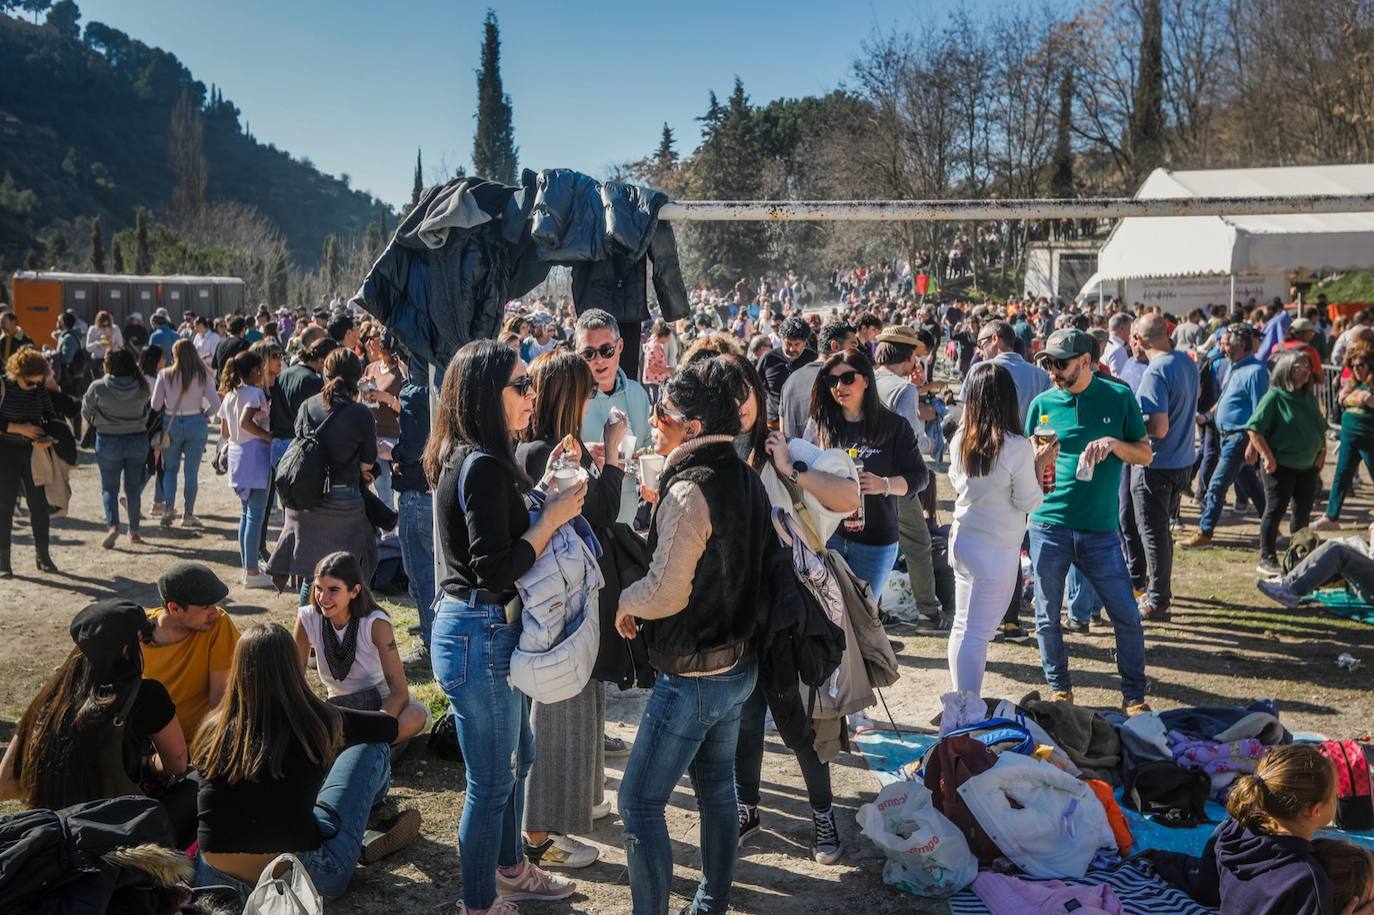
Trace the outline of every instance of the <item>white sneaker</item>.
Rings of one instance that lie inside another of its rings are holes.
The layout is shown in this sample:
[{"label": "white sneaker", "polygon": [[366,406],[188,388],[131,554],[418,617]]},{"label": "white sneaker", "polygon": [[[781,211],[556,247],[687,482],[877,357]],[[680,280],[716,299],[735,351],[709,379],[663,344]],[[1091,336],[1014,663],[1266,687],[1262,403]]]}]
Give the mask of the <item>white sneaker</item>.
[{"label": "white sneaker", "polygon": [[266,574],[254,571],[256,572],[244,572],[243,583],[244,587],[250,589],[267,589],[276,587],[272,577]]},{"label": "white sneaker", "polygon": [[610,815],[612,811],[611,801],[607,800],[599,804],[593,806],[592,811],[593,820],[600,820]]},{"label": "white sneaker", "polygon": [[189,528],[200,529],[204,527],[203,523],[198,518],[188,512],[182,519],[182,527]]},{"label": "white sneaker", "polygon": [[1317,531],[1335,531],[1341,528],[1339,521],[1323,515],[1310,525],[1312,530]]},{"label": "white sneaker", "polygon": [[558,900],[566,898],[576,892],[576,883],[566,878],[552,874],[527,861],[517,877],[507,877],[498,871],[496,877],[498,899],[510,902],[525,900]]},{"label": "white sneaker", "polygon": [[576,869],[591,865],[599,859],[600,849],[567,835],[551,834],[544,842],[536,846],[526,844],[525,849],[526,856],[531,865]]}]

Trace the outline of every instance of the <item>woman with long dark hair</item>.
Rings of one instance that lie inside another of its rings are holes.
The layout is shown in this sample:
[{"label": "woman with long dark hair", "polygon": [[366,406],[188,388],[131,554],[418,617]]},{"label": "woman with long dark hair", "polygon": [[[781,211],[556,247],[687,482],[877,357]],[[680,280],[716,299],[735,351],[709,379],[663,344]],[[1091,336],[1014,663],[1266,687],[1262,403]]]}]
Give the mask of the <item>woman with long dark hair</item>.
[{"label": "woman with long dark hair", "polygon": [[869,584],[876,602],[880,598],[898,552],[897,499],[921,492],[930,478],[910,424],[884,406],[878,398],[872,364],[865,354],[852,349],[831,355],[823,365],[812,388],[810,419],[804,437],[822,448],[843,448],[862,464],[858,488],[863,497],[861,513],[844,521],[826,545],[841,554],[854,573]]},{"label": "woman with long dark hair", "polygon": [[463,879],[463,905],[468,913],[511,913],[520,899],[562,899],[576,891],[574,882],[549,874],[523,857],[521,830],[525,778],[534,754],[526,698],[509,683],[510,660],[520,636],[517,579],[532,567],[558,528],[581,513],[588,485],[582,481],[553,494],[532,522],[526,497],[534,484],[515,456],[514,436],[528,425],[533,411],[532,380],[517,352],[493,340],[480,340],[460,348],[447,368],[422,463],[436,494],[436,526],[442,567],[441,596],[430,637],[433,672],[452,707],[466,767],[467,792],[458,832]]},{"label": "woman with long dark hair", "polygon": [[35,484],[32,471],[33,449],[51,447],[42,424],[57,417],[56,410],[45,384],[48,372],[48,363],[40,351],[32,347],[23,347],[14,352],[5,363],[0,392],[0,578],[12,578],[11,547],[14,515],[20,493],[24,494],[27,501],[38,569],[47,572],[58,571],[49,554],[49,505],[44,488]]},{"label": "woman with long dark hair", "polygon": [[[987,716],[980,697],[987,650],[1010,601],[1016,583],[1021,543],[1026,530],[1027,513],[1039,507],[1042,497],[1040,473],[1056,459],[1058,444],[1034,445],[1023,434],[1014,381],[1006,368],[991,363],[974,368],[965,385],[965,404],[958,429],[951,442],[949,478],[956,494],[949,550],[955,573],[955,613],[948,644],[948,660],[955,705],[946,708],[983,708],[978,720]],[[941,722],[946,731],[974,722],[957,720],[958,712]]]},{"label": "woman with long dark hair", "polygon": [[121,480],[128,513],[129,543],[140,543],[141,494],[146,478],[146,464],[149,452],[148,427],[151,392],[134,353],[124,349],[111,349],[104,357],[104,374],[88,388],[82,402],[82,416],[96,430],[95,453],[101,477],[102,499],[107,533],[102,542],[103,548],[112,549],[118,537]]},{"label": "woman with long dark hair", "polygon": [[[400,433],[400,391],[406,380],[406,373],[396,353],[383,333],[380,324],[372,324],[362,342],[367,358],[362,385],[364,403],[373,413],[376,424],[379,447],[389,450],[398,444]],[[383,503],[394,510],[395,498],[391,483],[391,463],[387,459],[377,463],[379,473],[374,483],[374,489]]]},{"label": "woman with long dark hair", "polygon": [[223,397],[219,412],[221,434],[228,442],[229,481],[241,503],[238,539],[244,588],[267,588],[272,586],[272,579],[259,571],[258,546],[266,516],[270,455],[270,433],[268,429],[268,402],[264,387],[265,371],[261,357],[246,349],[231,357],[223,367],[220,390]]},{"label": "woman with long dark hair", "polygon": [[364,366],[349,349],[337,348],[326,357],[323,366],[324,389],[302,403],[295,422],[298,437],[314,429],[321,445],[328,469],[329,488],[319,506],[303,510],[286,509],[284,525],[267,566],[271,577],[299,576],[303,580],[300,605],[308,603],[310,579],[319,560],[332,553],[343,550],[358,558],[364,580],[370,580],[377,564],[377,536],[364,508],[362,491],[372,480],[377,457],[375,422],[370,410],[357,401]]},{"label": "woman with long dark hair", "polygon": [[[610,813],[604,797],[604,747],[605,703],[604,684],[593,677],[576,697],[555,703],[532,702],[530,717],[537,752],[525,786],[524,829],[527,858],[544,866],[583,867],[597,860],[600,850],[573,837],[592,832],[594,813]],[[533,480],[548,479],[554,467],[565,461],[589,475],[581,514],[604,545],[600,563],[605,583],[600,592],[601,653],[626,655],[625,642],[613,629],[621,584],[609,546],[609,529],[619,514],[624,469],[620,446],[629,422],[608,423],[603,429],[600,468],[580,436],[585,415],[596,385],[588,363],[571,350],[557,349],[536,357],[529,369],[534,386],[533,414],[516,450],[517,461]]]},{"label": "woman with long dark hair", "polygon": [[176,516],[177,477],[185,466],[182,527],[197,528],[202,526],[194,514],[198,490],[199,469],[209,437],[209,416],[219,410],[221,399],[211,376],[189,339],[178,339],[172,348],[172,364],[158,373],[153,389],[152,410],[165,410],[164,422],[171,441],[162,454],[164,477],[160,500],[163,504],[161,527],[171,527]]},{"label": "woman with long dark hair", "polygon": [[201,774],[196,886],[232,886],[245,900],[269,863],[281,853],[297,856],[321,894],[332,901],[346,890],[360,860],[369,864],[407,845],[419,834],[420,812],[409,809],[376,825],[380,835],[364,837],[371,809],[386,797],[390,775],[390,746],[398,732],[396,719],[385,713],[336,708],[317,697],[307,682],[294,639],[285,628],[276,623],[249,627],[235,646],[223,699],[202,723],[192,744],[192,760]]},{"label": "woman with long dark hair", "polygon": [[318,661],[318,673],[332,703],[341,707],[385,712],[396,718],[399,724],[398,745],[419,733],[429,721],[426,706],[411,698],[390,618],[376,601],[363,577],[358,560],[347,552],[336,552],[323,557],[314,571],[308,605],[299,607],[293,635],[304,667],[312,648]]}]

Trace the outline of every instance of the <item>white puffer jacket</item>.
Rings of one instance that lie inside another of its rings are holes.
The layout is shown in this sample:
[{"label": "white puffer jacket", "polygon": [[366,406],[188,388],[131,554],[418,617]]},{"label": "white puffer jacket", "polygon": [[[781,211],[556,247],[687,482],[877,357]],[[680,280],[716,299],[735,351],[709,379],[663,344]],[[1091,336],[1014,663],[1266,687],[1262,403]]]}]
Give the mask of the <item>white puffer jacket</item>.
[{"label": "white puffer jacket", "polygon": [[[597,595],[605,583],[595,554],[574,526],[580,519],[559,528],[531,568],[515,583],[523,602],[521,638],[510,660],[510,678],[513,685],[532,699],[546,704],[575,697],[589,682],[600,642]],[[581,523],[589,537],[591,530]]]}]

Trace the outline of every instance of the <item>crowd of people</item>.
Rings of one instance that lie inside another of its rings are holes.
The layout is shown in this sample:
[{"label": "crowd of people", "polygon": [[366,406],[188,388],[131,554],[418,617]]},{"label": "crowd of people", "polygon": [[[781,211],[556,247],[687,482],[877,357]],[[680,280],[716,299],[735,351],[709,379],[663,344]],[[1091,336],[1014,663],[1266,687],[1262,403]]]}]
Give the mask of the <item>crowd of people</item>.
[{"label": "crowd of people", "polygon": [[[407,670],[429,670],[446,698],[465,766],[466,792],[457,836],[466,913],[512,913],[520,900],[563,900],[577,885],[556,870],[590,865],[600,852],[580,837],[612,809],[604,789],[606,756],[628,755],[618,794],[635,913],[666,912],[674,863],[664,812],[683,775],[690,773],[700,812],[702,879],[685,912],[725,912],[740,844],[762,828],[758,805],[766,712],[796,758],[813,814],[811,856],[827,866],[845,855],[828,768],[845,743],[845,717],[870,707],[899,674],[885,622],[948,635],[942,735],[988,718],[983,689],[989,643],[1031,639],[1020,622],[1033,595],[1034,633],[1052,702],[1074,704],[1070,636],[1111,627],[1124,718],[1147,714],[1146,627],[1171,620],[1174,547],[1209,547],[1225,515],[1260,514],[1259,590],[1286,606],[1337,577],[1374,596],[1374,554],[1364,541],[1329,541],[1290,568],[1280,565],[1280,528],[1307,529],[1320,491],[1329,422],[1340,426],[1336,473],[1318,529],[1336,528],[1361,460],[1374,474],[1374,314],[1335,327],[1323,309],[1277,299],[1175,315],[1113,301],[1100,310],[1046,301],[935,304],[917,291],[910,265],[832,272],[839,306],[815,310],[813,284],[794,275],[692,292],[692,317],[633,330],[603,311],[545,300],[510,305],[499,337],[461,347],[431,392],[428,371],[389,330],[343,306],[174,321],[163,309],[118,328],[103,311],[89,328],[67,312],[50,348],[37,349],[10,312],[0,315],[5,374],[0,411],[0,575],[12,576],[11,537],[22,491],[40,572],[56,573],[47,525],[80,441],[95,451],[108,548],[142,540],[144,488],[154,481],[149,517],[195,530],[200,467],[217,426],[214,468],[241,503],[237,546],[243,587],[300,591],[294,631],[269,623],[239,632],[221,606],[229,590],[207,566],[179,562],[163,574],[154,610],[114,599],[90,605],[71,624],[74,649],[30,705],[0,763],[0,794],[50,809],[121,794],[149,794],[165,807],[178,848],[195,847],[195,883],[245,897],[277,854],[294,853],[326,897],[343,894],[356,867],[402,848],[421,827],[414,809],[368,824],[388,788],[391,760],[432,723],[407,686]],[[1310,837],[1329,818],[1330,781],[1284,782],[1293,761],[1269,756],[1274,788],[1235,793],[1201,897],[1219,895],[1224,912],[1299,910],[1239,907],[1222,847],[1261,833]],[[402,658],[390,617],[372,595],[382,552],[397,550],[419,618],[417,648]],[[607,684],[650,690],[632,746],[605,735]],[[825,689],[797,689],[802,630],[832,651]],[[327,484],[303,495],[297,483],[306,451],[318,457]],[[1201,508],[1197,531],[1181,537],[1180,500],[1188,494]],[[1327,398],[1326,365],[1340,372],[1339,392]],[[940,496],[954,503],[949,525],[939,523]],[[312,662],[326,698],[305,677]]]}]

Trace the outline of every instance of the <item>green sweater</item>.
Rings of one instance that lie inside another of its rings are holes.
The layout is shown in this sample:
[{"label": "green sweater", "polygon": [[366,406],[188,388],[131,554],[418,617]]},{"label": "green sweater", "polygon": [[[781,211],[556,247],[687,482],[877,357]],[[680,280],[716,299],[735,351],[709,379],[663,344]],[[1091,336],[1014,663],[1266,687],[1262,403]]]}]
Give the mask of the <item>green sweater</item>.
[{"label": "green sweater", "polygon": [[1325,447],[1326,421],[1320,411],[1316,398],[1308,394],[1298,394],[1272,386],[1261,399],[1246,429],[1260,433],[1267,441],[1279,466],[1303,471],[1314,466],[1318,456]]}]

